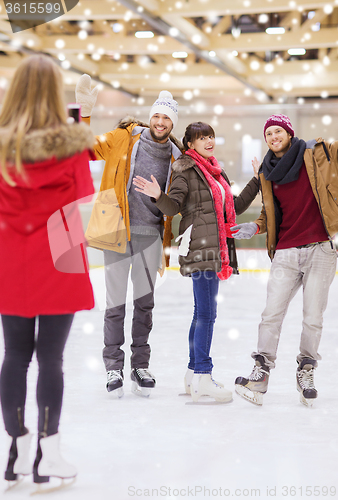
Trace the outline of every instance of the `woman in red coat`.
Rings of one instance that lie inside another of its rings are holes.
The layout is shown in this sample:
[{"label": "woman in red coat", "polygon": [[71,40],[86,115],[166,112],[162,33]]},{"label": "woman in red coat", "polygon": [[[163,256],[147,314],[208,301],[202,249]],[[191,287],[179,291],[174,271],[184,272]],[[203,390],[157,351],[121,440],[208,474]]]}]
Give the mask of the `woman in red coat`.
[{"label": "woman in red coat", "polygon": [[[18,68],[3,103],[0,121],[0,310],[4,336],[5,353],[0,380],[1,406],[6,430],[12,439],[5,479],[9,481],[16,481],[18,474],[34,474],[34,483],[49,482],[49,476],[74,477],[77,469],[62,459],[58,450],[58,428],[63,398],[63,374],[62,369],[63,353],[74,315],[77,310],[90,309],[95,305],[89,276],[80,215],[75,201],[92,195],[94,190],[89,168],[89,159],[94,159],[92,151],[94,137],[86,124],[67,124],[66,108],[63,98],[62,76],[56,64],[46,56],[33,56],[23,61]],[[39,370],[37,386],[38,420],[38,447],[34,467],[28,462],[31,435],[25,425],[26,374],[35,349]],[[37,336],[35,340],[35,324],[37,324]]]}]

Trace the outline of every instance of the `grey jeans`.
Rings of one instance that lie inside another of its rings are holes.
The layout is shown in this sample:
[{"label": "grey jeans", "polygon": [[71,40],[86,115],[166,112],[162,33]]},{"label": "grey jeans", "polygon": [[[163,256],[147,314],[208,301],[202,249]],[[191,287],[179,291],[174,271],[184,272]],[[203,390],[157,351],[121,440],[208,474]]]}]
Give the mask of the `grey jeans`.
[{"label": "grey jeans", "polygon": [[254,359],[258,354],[264,356],[267,367],[274,368],[282,325],[285,316],[290,302],[300,287],[303,286],[303,319],[300,343],[300,352],[297,358],[298,363],[306,357],[317,361],[321,359],[318,350],[321,337],[323,321],[323,314],[327,305],[329,288],[335,275],[336,269],[337,254],[328,241],[306,246],[306,247],[277,250],[273,259],[267,288],[267,302],[259,327],[259,331],[257,352],[251,353]]},{"label": "grey jeans", "polygon": [[131,368],[148,368],[151,350],[148,342],[149,334],[152,328],[152,312],[154,305],[154,290],[157,272],[160,262],[162,247],[162,242],[160,236],[131,235],[131,240],[127,245],[126,253],[122,254],[104,249],[104,259],[106,290],[106,308],[104,320],[104,338],[103,359],[107,371],[115,369],[124,369],[124,352],[121,348],[125,341],[124,332],[124,323],[126,311],[126,302],[129,271],[133,287],[133,314],[131,334],[132,338],[131,351]]}]

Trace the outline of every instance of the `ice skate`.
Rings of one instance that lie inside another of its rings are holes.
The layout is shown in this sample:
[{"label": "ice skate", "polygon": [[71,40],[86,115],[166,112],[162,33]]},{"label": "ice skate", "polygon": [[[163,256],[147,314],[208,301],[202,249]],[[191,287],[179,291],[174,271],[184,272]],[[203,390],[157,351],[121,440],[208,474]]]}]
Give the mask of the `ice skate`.
[{"label": "ice skate", "polygon": [[[194,373],[194,370],[188,368],[184,378],[185,393],[180,394],[183,396],[186,395],[191,395],[191,381],[193,377]],[[221,387],[225,387],[223,386],[225,385],[219,382],[215,381],[216,384]]]},{"label": "ice skate", "polygon": [[262,356],[258,356],[256,359],[255,365],[252,371],[248,378],[241,377],[237,377],[235,381],[235,389],[237,393],[245,399],[259,406],[263,404],[263,396],[267,391],[268,386],[269,376],[270,369],[264,363],[264,359]]},{"label": "ice skate", "polygon": [[107,382],[106,387],[108,392],[116,394],[119,398],[123,397],[124,393],[123,386],[123,379],[124,379],[122,370],[109,370],[111,371],[107,371]]},{"label": "ice skate", "polygon": [[[192,378],[190,387],[192,399],[194,403],[198,403],[199,399],[203,396],[208,396],[214,399],[218,403],[226,403],[232,401],[232,392],[219,385],[212,379],[211,374],[194,374]],[[216,403],[205,402],[199,404],[214,404]]]},{"label": "ice skate", "polygon": [[150,373],[148,369],[140,368],[134,368],[131,372],[132,385],[131,389],[134,394],[144,397],[150,397],[151,389],[155,387],[156,381],[154,376]]},{"label": "ice skate", "polygon": [[[70,486],[75,482],[77,471],[75,467],[64,460],[61,455],[59,449],[59,433],[39,439],[37,455],[34,465],[33,472],[33,479],[37,486],[36,490],[32,494],[32,495],[52,492],[60,490]],[[58,478],[62,481],[57,486],[49,485],[43,488],[42,483],[49,483],[51,477]]]},{"label": "ice skate", "polygon": [[314,371],[313,360],[303,359],[298,368],[296,374],[297,385],[297,389],[300,393],[300,402],[306,406],[311,407],[317,397],[317,391],[314,385]]},{"label": "ice skate", "polygon": [[23,481],[23,476],[30,475],[32,472],[32,465],[29,459],[29,452],[32,435],[28,431],[27,433],[16,438],[12,438],[12,441],[9,453],[9,457],[6,471],[5,472],[5,479],[8,483],[6,491],[11,490]]}]

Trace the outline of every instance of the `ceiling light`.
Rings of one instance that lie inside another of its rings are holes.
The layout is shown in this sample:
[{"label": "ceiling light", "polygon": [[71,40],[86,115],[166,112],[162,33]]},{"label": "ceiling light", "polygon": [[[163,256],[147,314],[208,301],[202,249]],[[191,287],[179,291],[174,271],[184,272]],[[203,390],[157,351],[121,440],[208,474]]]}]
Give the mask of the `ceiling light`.
[{"label": "ceiling light", "polygon": [[65,44],[65,41],[63,39],[59,39],[57,40],[56,40],[55,44],[56,48],[60,49],[64,48]]},{"label": "ceiling light", "polygon": [[268,73],[272,73],[274,70],[274,65],[271,63],[267,63],[264,67],[265,72]]},{"label": "ceiling light", "polygon": [[172,55],[173,58],[178,58],[176,59],[184,58],[188,57],[188,53],[183,51],[179,52],[173,52]]},{"label": "ceiling light", "polygon": [[154,37],[154,33],[151,31],[138,31],[136,32],[135,33],[135,37],[140,39],[143,38],[152,38]]},{"label": "ceiling light", "polygon": [[239,37],[241,34],[241,28],[239,27],[234,27],[231,29],[231,33],[234,38],[239,38]]},{"label": "ceiling light", "polygon": [[193,43],[197,45],[201,43],[202,39],[201,35],[197,33],[198,34],[194,34],[191,39]]},{"label": "ceiling light", "polygon": [[191,100],[193,97],[193,92],[189,90],[186,90],[185,92],[184,90],[183,97],[186,100]]},{"label": "ceiling light", "polygon": [[276,34],[277,35],[284,34],[285,32],[285,28],[281,27],[270,27],[265,30],[267,34],[272,34],[272,35]]},{"label": "ceiling light", "polygon": [[83,40],[87,38],[88,36],[88,34],[86,30],[80,30],[78,33],[78,35],[79,39]]},{"label": "ceiling light", "polygon": [[258,22],[261,24],[264,24],[268,22],[269,18],[267,14],[261,13],[263,14],[260,14],[258,18]]},{"label": "ceiling light", "polygon": [[323,9],[324,13],[328,15],[332,13],[333,11],[333,6],[330,4],[326,4]]},{"label": "ceiling light", "polygon": [[255,60],[252,60],[250,63],[250,67],[253,71],[257,71],[260,67],[260,65],[259,61]]},{"label": "ceiling light", "polygon": [[123,29],[123,25],[120,23],[114,23],[110,25],[112,26],[111,27],[114,33],[118,33],[122,31]]},{"label": "ceiling light", "polygon": [[306,49],[302,48],[291,48],[288,50],[288,54],[292,56],[296,56],[305,55],[306,53]]},{"label": "ceiling light", "polygon": [[287,92],[290,92],[293,88],[293,84],[292,86],[291,82],[285,82],[283,85],[283,90]]},{"label": "ceiling light", "polygon": [[63,69],[67,70],[71,67],[71,63],[67,60],[65,60],[61,62],[61,65]]},{"label": "ceiling light", "polygon": [[173,27],[172,26],[169,30],[169,35],[172,37],[177,37],[179,34],[179,30],[177,28]]},{"label": "ceiling light", "polygon": [[311,30],[314,32],[320,31],[321,27],[321,23],[319,22],[316,23],[311,26]]}]

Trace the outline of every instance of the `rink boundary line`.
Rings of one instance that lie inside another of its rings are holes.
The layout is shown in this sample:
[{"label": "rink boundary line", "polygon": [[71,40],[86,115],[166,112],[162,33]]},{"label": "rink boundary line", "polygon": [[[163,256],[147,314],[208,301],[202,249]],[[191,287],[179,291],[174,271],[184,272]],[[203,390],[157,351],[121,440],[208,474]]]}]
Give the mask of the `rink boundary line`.
[{"label": "rink boundary line", "polygon": [[[271,269],[267,268],[254,269],[244,268],[238,268],[239,272],[242,273],[261,273],[265,272],[269,273]],[[179,271],[181,267],[177,266],[171,266],[165,269],[168,271]],[[90,265],[89,268],[91,269],[95,269],[102,268],[105,266],[101,265]],[[336,275],[338,275],[338,269],[336,272]]]},{"label": "rink boundary line", "polygon": [[[239,272],[253,272],[257,273],[262,272],[270,272],[270,269],[266,268],[256,269],[242,268],[238,268]],[[175,271],[179,271],[181,267],[171,266],[166,269],[168,270]]]}]

